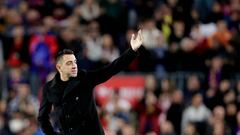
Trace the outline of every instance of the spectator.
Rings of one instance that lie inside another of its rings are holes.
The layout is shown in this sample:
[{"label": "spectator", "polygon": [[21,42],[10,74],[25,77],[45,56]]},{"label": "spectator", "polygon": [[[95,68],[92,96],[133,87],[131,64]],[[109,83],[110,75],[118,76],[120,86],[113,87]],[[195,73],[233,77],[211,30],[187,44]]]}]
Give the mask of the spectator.
[{"label": "spectator", "polygon": [[28,44],[28,38],[25,33],[24,28],[21,26],[15,26],[17,27],[13,27],[12,32],[12,36],[10,37],[5,37],[5,39],[4,44],[8,44],[8,46],[4,46],[6,58],[8,66],[13,67],[18,67],[22,65],[22,64],[29,65],[29,61]]},{"label": "spectator", "polygon": [[6,118],[1,112],[0,117],[0,134],[5,135],[10,135],[10,134],[7,129],[7,125]]},{"label": "spectator", "polygon": [[177,44],[178,44],[178,46],[181,41],[185,36],[185,26],[183,21],[175,21],[173,24],[173,29],[171,34],[169,38],[170,44],[170,46]]},{"label": "spectator", "polygon": [[222,79],[223,79],[224,75],[223,67],[224,63],[223,58],[220,56],[216,56],[212,58],[210,62],[210,63],[209,67],[210,65],[208,76],[208,86],[209,88],[214,90],[218,89],[219,84]]},{"label": "spectator", "polygon": [[221,5],[221,3],[217,1],[214,1],[212,7],[211,6],[211,11],[209,12],[212,12],[208,15],[207,19],[208,17],[208,22],[214,22],[215,23],[219,21],[219,20],[223,20],[224,18],[224,13],[221,11],[223,11]]},{"label": "spectator", "polygon": [[226,112],[224,107],[222,106],[216,106],[213,110],[213,114],[212,116],[214,117],[210,118],[210,129],[209,127],[207,131],[210,131],[206,134],[212,134],[219,135],[217,134],[229,135],[230,133],[230,127],[228,125],[224,124],[225,122],[225,114]]},{"label": "spectator", "polygon": [[58,20],[62,20],[64,19],[72,13],[72,11],[70,7],[66,4],[64,0],[55,0],[47,2],[45,9],[46,14],[50,15],[54,17],[54,19]]},{"label": "spectator", "polygon": [[[157,80],[154,75],[150,74],[148,75],[146,75],[145,78],[145,82],[144,87],[145,85],[145,91],[152,92],[154,93],[156,97],[158,97],[160,93],[157,82]],[[169,84],[165,84],[167,85]],[[169,86],[165,86],[167,87]]]},{"label": "spectator", "polygon": [[193,74],[191,76],[190,74],[187,78],[186,83],[186,89],[184,90],[185,102],[190,103],[193,95],[197,92],[201,93],[202,95],[204,92],[201,87],[201,83],[199,77],[197,75]]},{"label": "spectator", "polygon": [[165,121],[166,117],[166,114],[171,104],[171,97],[173,90],[174,87],[171,81],[172,80],[170,80],[166,78],[161,80],[161,84],[160,88],[161,92],[159,96],[158,97],[158,104],[159,108],[161,108],[160,122],[161,121]]},{"label": "spectator", "polygon": [[118,135],[135,135],[136,133],[134,129],[131,125],[127,124],[123,126],[121,130],[121,133]]},{"label": "spectator", "polygon": [[37,74],[41,81],[41,84],[45,82],[45,79],[48,73],[52,70],[53,70],[53,64],[56,53],[58,49],[58,45],[56,39],[57,38],[53,35],[48,35],[45,30],[43,26],[41,27],[39,27],[38,32],[40,33],[35,33],[35,34],[31,36],[29,46],[29,51],[31,58],[31,68],[34,74]]},{"label": "spectator", "polygon": [[160,131],[160,135],[176,135],[172,124],[170,121],[164,121],[166,122],[162,122],[160,125],[160,129],[161,127]]},{"label": "spectator", "polygon": [[120,54],[117,47],[115,45],[113,41],[113,39],[111,35],[107,34],[105,34],[104,36],[103,34],[102,41],[102,63],[105,64],[112,62],[114,59],[118,58],[118,57]]},{"label": "spectator", "polygon": [[199,135],[198,130],[197,132],[196,126],[192,123],[188,123],[186,126],[186,127],[183,132],[183,135]]},{"label": "spectator", "polygon": [[93,21],[89,23],[88,28],[88,32],[86,36],[84,38],[84,42],[86,46],[86,55],[89,60],[93,62],[98,62],[100,60],[102,53],[102,37],[100,33],[99,24],[98,22],[94,21]]},{"label": "spectator", "polygon": [[27,116],[34,116],[36,117],[38,113],[39,103],[36,97],[34,97],[31,93],[30,88],[28,84],[20,83],[22,84],[18,84],[17,92],[17,96],[13,99],[10,101],[8,111],[9,114],[12,115],[15,113],[13,112],[19,112],[25,114]]},{"label": "spectator", "polygon": [[107,112],[111,114],[122,113],[128,113],[130,111],[131,107],[130,103],[122,98],[119,94],[119,90],[115,90],[112,95],[109,101],[106,105],[105,108]]},{"label": "spectator", "polygon": [[156,23],[153,19],[149,19],[144,22],[143,36],[144,40],[143,43],[146,47],[148,49],[155,49],[160,47],[166,45],[162,34],[160,30],[156,28]]},{"label": "spectator", "polygon": [[98,18],[101,14],[100,7],[98,2],[94,0],[84,0],[82,4],[78,7],[75,9],[78,10],[79,15],[86,21],[88,22]]},{"label": "spectator", "polygon": [[210,122],[212,124],[221,123],[219,122],[224,122],[225,118],[225,114],[226,112],[223,106],[216,106],[213,110],[213,114],[211,119]]},{"label": "spectator", "polygon": [[9,91],[14,90],[18,89],[17,88],[17,85],[22,83],[26,82],[28,78],[25,77],[27,76],[24,76],[23,70],[20,68],[10,68],[8,73],[7,80],[7,88]]},{"label": "spectator", "polygon": [[22,20],[21,16],[16,9],[12,8],[13,9],[7,9],[6,14],[3,15],[7,15],[2,17],[6,17],[5,20],[5,25],[6,25],[4,29],[4,35],[7,37],[13,37],[13,28],[17,26],[22,24],[23,18]]},{"label": "spectator", "polygon": [[[227,93],[230,92],[230,85],[231,87],[230,81],[225,79],[226,80],[223,80],[220,82],[219,89],[216,93],[215,97],[216,105],[220,105],[224,106],[225,105],[229,102],[231,103],[231,101],[234,101],[234,97],[233,95],[233,99],[230,93],[229,96],[227,96]],[[230,99],[229,97],[230,95]]]},{"label": "spectator", "polygon": [[26,21],[25,23],[27,30],[27,34],[35,34],[38,30],[38,28],[41,22],[41,20],[40,16],[41,16],[40,12],[35,9],[29,9],[25,16],[24,16]]},{"label": "spectator", "polygon": [[81,55],[83,55],[83,51],[84,47],[81,40],[77,37],[77,31],[72,28],[67,28],[69,27],[62,29],[60,32],[59,39],[58,37],[59,50],[64,50],[62,49],[67,48],[73,50],[78,59],[79,59],[84,56]]},{"label": "spectator", "polygon": [[157,105],[157,99],[154,94],[153,92],[147,92],[145,95],[144,99],[142,100],[137,108],[138,114],[139,123],[139,128],[138,130],[141,135],[142,135],[153,132],[156,134],[160,133],[159,132],[159,127],[158,118],[160,113],[160,109]]},{"label": "spectator", "polygon": [[208,43],[210,48],[212,48],[214,46],[221,46],[225,48],[227,50],[225,51],[231,52],[233,48],[229,45],[229,42],[232,36],[232,34],[230,32],[227,28],[226,22],[222,20],[221,20],[217,22],[217,30],[214,34],[213,32],[213,35],[209,37],[209,39]]},{"label": "spectator", "polygon": [[238,14],[239,10],[232,10],[232,11],[229,16],[225,16],[228,18],[226,19],[229,30],[234,33],[238,31],[239,29],[240,18]]},{"label": "spectator", "polygon": [[213,128],[213,135],[232,135],[230,134],[225,132],[226,128],[224,127],[224,123],[222,122],[218,123],[216,123]]},{"label": "spectator", "polygon": [[196,128],[200,135],[205,135],[206,129],[208,122],[209,117],[210,119],[211,114],[210,110],[203,104],[202,99],[202,95],[200,93],[196,93],[192,98],[192,100],[191,105],[184,110],[182,118],[182,125],[181,123],[182,131],[184,132],[187,125],[187,124],[191,122],[195,124],[196,126]]},{"label": "spectator", "polygon": [[235,128],[237,125],[237,121],[236,117],[237,113],[237,108],[235,104],[234,103],[230,103],[226,105],[226,115],[225,119],[226,121],[226,125],[229,126],[230,130],[230,134],[234,134]]},{"label": "spectator", "polygon": [[46,33],[50,34],[57,35],[57,34],[58,30],[57,32],[58,27],[57,27],[56,23],[58,23],[54,18],[50,16],[47,16],[43,18],[43,25],[45,29]]},{"label": "spectator", "polygon": [[165,4],[160,4],[162,5],[158,5],[160,6],[156,8],[154,14],[154,18],[156,22],[156,27],[163,32],[162,33],[162,34],[164,38],[162,41],[167,42],[169,41],[169,37],[172,32],[171,25],[172,27],[173,21],[172,11],[169,6]]},{"label": "spectator", "polygon": [[169,120],[173,125],[173,127],[177,135],[180,135],[181,133],[181,126],[182,116],[184,108],[184,101],[185,101],[183,97],[183,94],[181,90],[175,90],[172,95],[171,100],[171,105],[168,110],[167,113],[167,120]]},{"label": "spectator", "polygon": [[[126,102],[116,109],[113,101],[120,100],[118,96],[114,96],[111,103],[108,107],[99,106],[100,111],[106,132],[113,135],[126,135],[139,134],[154,135],[168,132],[172,128],[166,119],[171,122],[177,135],[181,133],[197,135],[203,134],[202,125],[195,118],[192,122],[190,115],[186,118],[190,121],[182,131],[179,125],[183,116],[184,105],[188,105],[184,112],[191,112],[188,110],[200,110],[205,107],[205,112],[209,112],[202,102],[200,107],[193,107],[191,98],[195,91],[201,94],[207,107],[212,110],[213,116],[209,115],[209,126],[205,130],[207,135],[227,135],[239,133],[238,111],[240,107],[240,85],[239,81],[240,55],[240,40],[239,27],[240,21],[239,10],[240,0],[191,0],[187,1],[181,0],[162,0],[158,1],[152,0],[102,0],[98,1],[92,0],[3,0],[0,4],[0,88],[1,92],[0,109],[0,134],[9,135],[17,134],[21,135],[36,134],[43,135],[37,127],[35,116],[30,117],[15,110],[24,108],[25,104],[17,106],[20,95],[17,90],[27,88],[22,84],[29,84],[29,95],[38,95],[41,100],[41,84],[46,81],[48,73],[54,73],[53,58],[57,50],[67,48],[74,50],[81,67],[88,69],[92,69],[109,62],[122,52],[129,47],[129,40],[139,24],[145,33],[147,49],[142,48],[143,53],[130,66],[127,70],[129,74],[146,73],[145,93],[143,100],[138,107],[132,108]],[[197,72],[201,79],[192,76],[191,71]],[[172,87],[171,81],[176,81],[176,87]],[[11,114],[7,111],[11,108],[15,111]],[[36,48],[41,43],[41,52]],[[206,116],[203,121],[208,123]],[[183,92],[176,91],[176,88]]]}]

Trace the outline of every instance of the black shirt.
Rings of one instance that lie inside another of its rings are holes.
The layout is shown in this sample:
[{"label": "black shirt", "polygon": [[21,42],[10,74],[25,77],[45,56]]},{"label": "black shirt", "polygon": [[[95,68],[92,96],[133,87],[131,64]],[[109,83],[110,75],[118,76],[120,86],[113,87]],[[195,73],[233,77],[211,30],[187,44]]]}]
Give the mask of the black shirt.
[{"label": "black shirt", "polygon": [[70,79],[67,81],[63,81],[60,79],[60,75],[58,74],[56,78],[57,82],[57,86],[58,84],[59,86],[60,89],[59,89],[54,92],[57,96],[55,97],[58,97],[58,101],[56,105],[57,105],[57,106],[61,104],[61,102],[63,95],[64,91],[68,84]]}]

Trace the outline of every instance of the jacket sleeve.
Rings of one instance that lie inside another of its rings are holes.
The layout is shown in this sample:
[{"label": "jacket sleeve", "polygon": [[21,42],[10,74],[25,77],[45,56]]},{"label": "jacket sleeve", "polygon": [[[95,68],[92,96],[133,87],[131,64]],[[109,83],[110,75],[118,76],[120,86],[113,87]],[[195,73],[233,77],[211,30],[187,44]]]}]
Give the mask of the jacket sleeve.
[{"label": "jacket sleeve", "polygon": [[40,126],[42,130],[45,134],[46,135],[57,135],[57,134],[54,130],[51,124],[49,115],[51,111],[52,107],[52,103],[49,102],[47,96],[47,92],[48,86],[47,83],[43,89],[43,94],[42,99],[39,110],[38,121]]},{"label": "jacket sleeve", "polygon": [[108,65],[105,66],[101,68],[94,71],[91,71],[87,72],[87,77],[89,80],[90,84],[95,85],[99,84],[106,81],[111,78],[111,77],[119,72],[128,66],[136,57],[138,53],[139,52],[136,52],[130,48],[124,52],[121,56]]}]

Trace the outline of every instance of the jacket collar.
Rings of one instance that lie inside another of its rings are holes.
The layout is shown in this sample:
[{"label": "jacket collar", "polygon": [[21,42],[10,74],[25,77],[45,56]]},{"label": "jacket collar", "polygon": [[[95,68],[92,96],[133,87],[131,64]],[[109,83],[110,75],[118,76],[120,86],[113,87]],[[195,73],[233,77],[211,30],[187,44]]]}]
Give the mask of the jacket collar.
[{"label": "jacket collar", "polygon": [[[73,88],[77,86],[78,83],[79,85],[80,79],[79,81],[78,77],[76,77],[72,78],[74,77],[70,78],[67,86],[64,90],[63,96],[63,100],[65,98],[67,94],[73,90]],[[56,73],[55,77],[54,77],[50,86],[50,92],[51,90],[54,94],[54,90],[55,91],[59,90],[60,85],[59,84],[60,78],[60,74],[58,73]]]},{"label": "jacket collar", "polygon": [[64,99],[68,93],[70,93],[73,89],[74,88],[79,84],[80,80],[79,80],[75,77],[76,78],[72,78],[70,79],[68,84],[64,91],[63,98]]}]

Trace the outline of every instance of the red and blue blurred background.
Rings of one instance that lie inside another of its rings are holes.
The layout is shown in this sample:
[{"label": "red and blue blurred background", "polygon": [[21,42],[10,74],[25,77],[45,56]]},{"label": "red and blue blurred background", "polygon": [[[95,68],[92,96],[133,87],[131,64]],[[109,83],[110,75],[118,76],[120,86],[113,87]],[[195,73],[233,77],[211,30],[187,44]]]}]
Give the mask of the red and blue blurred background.
[{"label": "red and blue blurred background", "polygon": [[105,131],[106,135],[233,135],[240,135],[240,27],[240,0],[0,0],[0,135],[43,135],[38,126],[36,119],[41,98],[43,85],[52,78],[55,73],[55,56],[58,51],[64,48],[72,49],[75,53],[80,68],[91,70],[101,67],[111,62],[118,57],[128,48],[131,35],[141,27],[144,39],[143,43],[145,48],[136,60],[126,69],[107,82],[96,87],[95,94],[99,115]]}]

